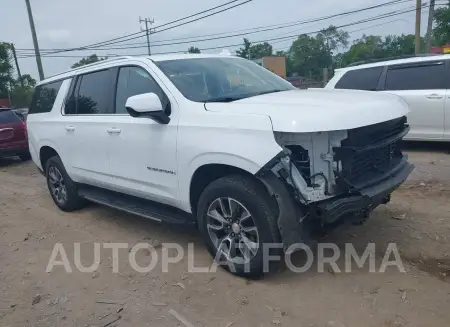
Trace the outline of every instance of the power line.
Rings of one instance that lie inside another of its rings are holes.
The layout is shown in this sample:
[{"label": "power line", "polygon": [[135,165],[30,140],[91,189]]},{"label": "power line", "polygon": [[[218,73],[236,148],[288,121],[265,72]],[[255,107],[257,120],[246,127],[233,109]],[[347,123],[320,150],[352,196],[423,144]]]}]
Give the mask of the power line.
[{"label": "power line", "polygon": [[[108,45],[123,42],[134,39],[139,38],[145,35],[145,34],[135,37],[127,39],[128,40],[118,41],[120,40],[143,33],[143,30],[138,32],[133,33],[120,37],[118,37],[104,41],[91,44],[74,48],[62,49],[56,51],[52,53],[56,53],[81,50],[97,47],[95,46]],[[218,6],[213,7],[191,15],[166,23],[156,27],[157,28],[162,26],[166,26],[198,15],[223,7],[241,0],[233,0]],[[244,4],[254,0],[248,0],[244,2],[221,10],[212,14],[202,17],[205,18],[223,12]],[[201,17],[194,20],[185,23],[188,23],[202,19]],[[176,26],[182,26],[178,25]]]},{"label": "power line", "polygon": [[186,19],[191,18],[210,11],[220,8],[233,3],[240,1],[241,0],[233,0],[221,5],[199,12],[195,14],[178,19],[158,26],[157,28],[158,28],[176,23]]},{"label": "power line", "polygon": [[[152,33],[154,34],[158,33],[175,28],[206,18],[223,12],[245,4],[250,2],[254,0],[247,0],[243,2],[230,7],[225,8],[216,12],[185,22],[172,26],[166,28],[161,30],[157,30],[160,26],[153,28],[156,30]],[[95,49],[105,45],[110,45],[119,43],[132,40],[143,37],[143,35],[139,35],[141,36],[137,36],[120,41],[109,42],[97,46],[88,47],[91,49]]]},{"label": "power line", "polygon": [[[379,19],[381,19],[410,12],[416,9],[409,10],[405,10],[408,8],[403,9],[389,12],[385,13],[369,18],[362,20],[356,23],[363,23]],[[134,47],[119,47],[113,48],[111,47],[104,50],[123,50],[132,49],[143,48],[143,46],[138,46]],[[212,38],[197,40],[197,42],[215,40],[225,38],[223,37],[218,37],[216,38]],[[188,43],[193,43],[185,41],[186,42],[178,42],[167,44],[163,45],[174,45]],[[291,38],[299,35],[295,34],[293,35],[280,38],[282,39]],[[226,36],[229,37],[234,37],[243,35],[242,32],[241,34],[237,34]],[[279,40],[275,37],[265,41]],[[321,30],[313,32],[307,33],[308,34],[317,33]],[[221,47],[234,46],[238,46],[236,45],[229,45]],[[262,41],[258,41],[253,43],[262,42]],[[345,27],[350,25],[346,25],[342,25]],[[161,45],[153,45],[156,46],[163,46]],[[265,29],[268,30],[274,30],[272,29]],[[207,50],[208,48],[202,49]],[[184,52],[183,50],[179,52]],[[242,44],[237,44],[240,45]],[[101,49],[96,49],[99,50]],[[44,55],[47,56],[49,55]]]},{"label": "power line", "polygon": [[[178,44],[182,44],[206,41],[226,38],[245,35],[286,28],[294,26],[317,22],[342,16],[349,15],[361,12],[386,6],[399,4],[409,2],[409,0],[395,0],[376,5],[353,10],[331,15],[305,20],[272,25],[261,26],[242,30],[232,31],[231,33],[235,32],[250,31],[255,31],[253,32],[244,33],[222,36],[208,39],[194,40],[191,41],[160,44],[161,42],[179,40],[185,40],[194,38],[221,35],[225,34],[230,32],[225,32],[213,34],[188,37],[176,39],[155,41],[151,43],[155,46],[164,46]],[[137,45],[146,44],[144,43],[139,43],[123,44],[124,47],[108,47],[102,48],[102,46],[106,46],[131,40],[132,39],[128,39],[117,42],[90,47],[83,47],[87,50],[115,50],[122,49],[141,48]],[[212,14],[162,30],[153,32],[156,33],[161,32],[171,28],[173,28],[201,19],[205,18],[218,12]],[[69,49],[43,49],[46,51],[64,51]],[[238,5],[241,5],[252,0],[250,0],[245,2]],[[166,25],[166,24],[157,27],[154,29]],[[20,50],[30,50],[28,49],[17,49]],[[223,9],[227,10],[234,7]],[[138,37],[145,36],[143,35]],[[190,17],[195,15],[191,15]],[[182,20],[180,19],[176,21]]]},{"label": "power line", "polygon": [[[396,16],[415,11],[415,7],[414,9],[406,10],[400,12],[396,11],[390,12],[369,18],[346,24],[334,27],[338,28],[343,28],[347,27],[361,24],[390,17]],[[255,41],[251,43],[258,43],[267,42],[278,43],[273,41],[281,42],[293,38],[297,38],[301,35],[306,35],[315,34],[321,32],[320,30],[313,31],[299,34],[295,34],[286,36],[271,38],[262,40]],[[214,47],[200,48],[201,51],[219,49],[224,48],[242,46],[242,41],[241,43],[216,46]],[[163,54],[180,53],[184,53],[187,51],[171,51],[169,52],[154,53],[154,55]],[[422,8],[428,7],[429,6],[423,5]],[[369,28],[371,27],[361,28],[360,30]],[[384,24],[389,23],[394,21],[382,23]],[[378,24],[374,26],[379,26],[383,24]],[[359,30],[356,30],[351,33],[359,31]],[[145,54],[136,54],[139,55],[147,55]],[[84,57],[82,56],[73,56],[76,57]],[[50,54],[48,57],[52,57]]]}]

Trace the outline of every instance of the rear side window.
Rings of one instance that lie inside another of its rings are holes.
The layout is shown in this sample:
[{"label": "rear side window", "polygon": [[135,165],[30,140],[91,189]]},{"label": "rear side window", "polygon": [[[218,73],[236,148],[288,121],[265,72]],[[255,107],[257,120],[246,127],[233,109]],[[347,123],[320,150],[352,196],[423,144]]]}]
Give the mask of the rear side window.
[{"label": "rear side window", "polygon": [[29,110],[29,114],[45,113],[51,111],[56,98],[63,81],[54,82],[37,86],[35,90],[31,104]]},{"label": "rear side window", "polygon": [[446,89],[445,80],[445,66],[443,62],[436,62],[438,63],[409,66],[395,66],[389,67],[386,78],[385,90],[418,90],[441,89]]},{"label": "rear side window", "polygon": [[109,96],[110,86],[110,75],[108,70],[104,70],[80,76],[79,79],[80,83],[76,90],[76,102],[77,114],[84,115],[104,114],[108,113]]},{"label": "rear side window", "polygon": [[375,91],[377,87],[379,79],[383,70],[383,67],[373,67],[369,68],[347,71],[344,75],[338,82],[335,87],[337,89],[351,89],[358,90]]},{"label": "rear side window", "polygon": [[0,124],[7,124],[21,122],[21,119],[15,114],[10,110],[4,110],[0,109]]}]

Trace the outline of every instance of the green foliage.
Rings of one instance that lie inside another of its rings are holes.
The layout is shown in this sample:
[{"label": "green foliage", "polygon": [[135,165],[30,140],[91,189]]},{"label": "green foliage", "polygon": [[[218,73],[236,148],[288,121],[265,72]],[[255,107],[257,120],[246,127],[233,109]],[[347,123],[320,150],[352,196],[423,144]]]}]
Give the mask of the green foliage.
[{"label": "green foliage", "polygon": [[251,42],[246,38],[244,38],[244,47],[239,49],[236,51],[236,55],[241,57],[244,58],[249,58],[249,54],[251,46]]},{"label": "green foliage", "polygon": [[10,45],[7,43],[0,43],[0,98],[4,98],[8,97],[8,89],[9,85],[13,80],[12,73],[13,75],[12,56],[10,50]]},{"label": "green foliage", "polygon": [[343,31],[336,28],[338,27],[331,25],[327,28],[322,30],[317,34],[316,39],[325,44],[327,48],[331,55],[332,55],[334,51],[338,51],[340,48],[344,48],[348,46],[349,40],[348,42],[349,36],[348,32]]},{"label": "green foliage", "polygon": [[[345,66],[351,63],[375,59],[379,59],[402,56],[403,55],[411,55],[415,53],[415,35],[407,35],[395,36],[391,35],[384,38],[373,35],[363,35],[362,39],[355,40],[353,44],[348,51],[343,54],[341,62],[341,66]],[[424,48],[425,39],[421,38],[421,48]]]},{"label": "green foliage", "polygon": [[252,45],[250,41],[248,39],[244,38],[244,47],[241,48],[236,51],[236,55],[245,58],[255,59],[259,59],[265,56],[272,56],[273,54],[273,50],[272,45],[266,42]]},{"label": "green foliage", "polygon": [[87,57],[83,58],[79,61],[72,65],[71,68],[76,68],[85,65],[97,62],[103,60],[107,59],[107,57],[101,58],[103,57],[99,57],[95,54],[94,54]]},{"label": "green foliage", "polygon": [[195,53],[193,54],[197,53],[201,53],[200,49],[196,47],[191,46],[188,50],[188,53]]},{"label": "green foliage", "polygon": [[[36,85],[36,80],[32,78],[30,74],[24,74],[21,79],[15,79],[11,85],[10,97],[12,106],[16,108],[22,108],[29,107],[33,95],[34,89]],[[23,83],[23,88],[22,86]]]},{"label": "green foliage", "polygon": [[450,6],[446,7],[442,7],[435,10],[434,21],[436,26],[433,31],[433,35],[436,41],[437,45],[441,46],[450,43]]},{"label": "green foliage", "polygon": [[331,54],[327,49],[323,39],[301,34],[293,43],[290,49],[288,57],[288,65],[290,72],[302,76],[319,79],[322,75],[323,68],[331,66]]}]

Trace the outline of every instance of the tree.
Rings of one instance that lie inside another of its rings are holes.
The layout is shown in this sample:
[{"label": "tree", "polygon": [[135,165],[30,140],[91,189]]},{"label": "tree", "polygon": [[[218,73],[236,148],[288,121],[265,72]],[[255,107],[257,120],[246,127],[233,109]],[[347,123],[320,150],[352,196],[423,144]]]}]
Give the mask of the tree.
[{"label": "tree", "polygon": [[326,47],[332,56],[334,51],[338,51],[340,48],[344,48],[348,46],[349,40],[349,33],[342,30],[338,30],[336,26],[331,25],[327,28],[322,30],[317,34],[316,38],[326,44]]},{"label": "tree", "polygon": [[201,53],[200,49],[196,47],[191,46],[188,50],[188,53]]},{"label": "tree", "polygon": [[239,49],[236,51],[236,55],[241,57],[243,58],[247,58],[248,60],[250,51],[251,46],[251,42],[246,38],[244,38],[244,47]]},{"label": "tree", "polygon": [[10,45],[6,43],[0,43],[0,98],[4,98],[8,97],[8,90],[9,86],[13,81],[12,73],[13,75],[12,57],[10,51]]},{"label": "tree", "polygon": [[273,50],[272,46],[268,43],[267,42],[255,44],[252,45],[250,41],[248,39],[244,38],[244,47],[237,50],[236,52],[237,56],[238,56],[249,59],[259,59],[265,56],[272,56],[273,54]]},{"label": "tree", "polygon": [[[355,40],[353,44],[347,52],[342,55],[342,67],[355,62],[377,59],[386,59],[406,55],[413,55],[415,51],[415,35],[404,35],[394,36],[393,35],[387,36],[383,39],[382,37],[373,35],[363,35],[362,39]],[[421,38],[421,47],[423,50],[425,42],[424,38]]]},{"label": "tree", "polygon": [[288,57],[288,68],[290,64],[290,73],[310,78],[314,78],[318,79],[322,77],[323,69],[325,67],[329,67],[331,58],[329,53],[322,39],[306,35],[300,35],[292,44]]},{"label": "tree", "polygon": [[107,59],[107,57],[102,57],[104,58],[99,57],[95,54],[94,54],[84,58],[72,65],[71,68],[76,68],[85,65],[89,64],[103,60]]},{"label": "tree", "polygon": [[448,7],[443,7],[436,9],[434,16],[434,21],[436,25],[433,31],[433,35],[437,44],[437,45],[441,46],[450,43],[450,6],[446,6]]},{"label": "tree", "polygon": [[[11,105],[17,108],[29,107],[36,83],[36,80],[28,74],[24,74],[21,78],[17,78],[11,85],[11,93],[10,91]],[[23,83],[23,88],[22,86]]]}]

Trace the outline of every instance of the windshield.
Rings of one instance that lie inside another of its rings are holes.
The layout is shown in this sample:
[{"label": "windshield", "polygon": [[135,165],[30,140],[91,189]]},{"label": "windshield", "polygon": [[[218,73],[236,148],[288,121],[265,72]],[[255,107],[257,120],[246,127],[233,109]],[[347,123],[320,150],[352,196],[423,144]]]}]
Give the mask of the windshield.
[{"label": "windshield", "polygon": [[182,94],[189,100],[197,102],[229,102],[258,95],[295,89],[290,83],[277,76],[266,69],[250,61],[240,58],[231,57],[229,58],[200,58],[160,61],[155,64],[163,71]]}]

